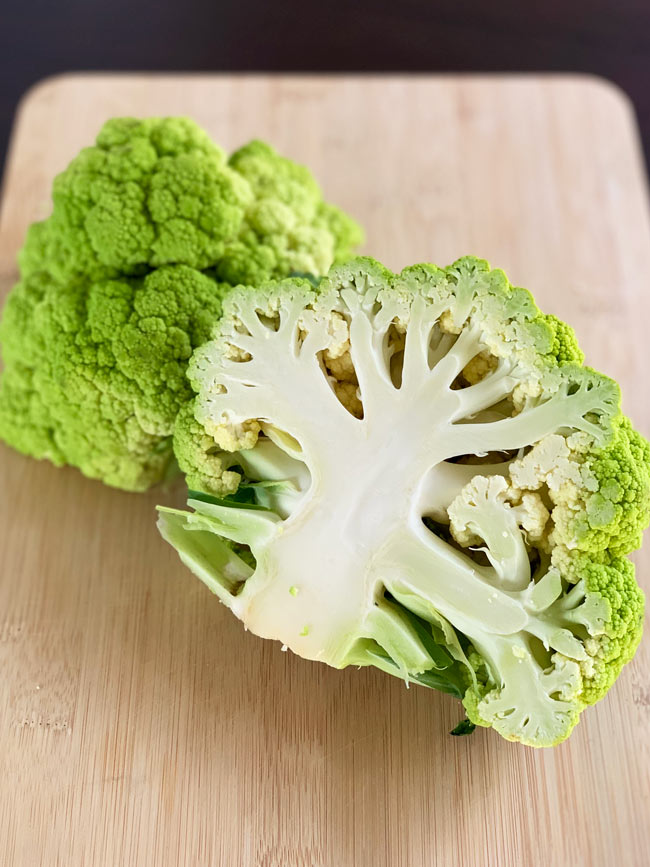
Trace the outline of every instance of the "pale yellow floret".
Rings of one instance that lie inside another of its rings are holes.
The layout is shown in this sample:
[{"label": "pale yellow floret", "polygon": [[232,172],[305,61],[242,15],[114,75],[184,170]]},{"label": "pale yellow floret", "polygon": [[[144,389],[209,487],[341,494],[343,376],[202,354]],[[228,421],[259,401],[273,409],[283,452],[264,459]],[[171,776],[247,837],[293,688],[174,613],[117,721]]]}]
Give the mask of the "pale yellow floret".
[{"label": "pale yellow floret", "polygon": [[[562,575],[571,575],[574,566],[572,558],[570,546],[566,545],[555,544],[551,552],[551,565]],[[550,536],[554,538],[557,534],[557,527]]]},{"label": "pale yellow floret", "polygon": [[[550,435],[538,442],[528,454],[510,465],[510,475],[513,485],[523,491],[535,491],[544,487],[553,506],[552,513],[554,528],[549,534],[547,542],[553,546],[564,546],[567,550],[575,547],[576,541],[573,535],[567,533],[567,528],[573,527],[576,519],[584,512],[585,490],[592,490],[597,484],[584,465],[584,458],[591,446],[591,436],[578,432],[567,437],[557,434]],[[555,549],[554,557],[558,558],[562,555]],[[560,568],[560,563],[554,561],[554,565]]]},{"label": "pale yellow floret", "polygon": [[480,546],[483,542],[482,538],[472,531],[468,525],[463,522],[458,521],[451,517],[451,509],[450,511],[450,530],[452,538],[460,545],[466,548]]},{"label": "pale yellow floret", "polygon": [[541,543],[546,533],[549,513],[539,493],[523,492],[518,489],[510,487],[506,479],[499,475],[488,477],[476,475],[449,506],[450,530],[453,538],[464,547],[474,546],[481,542],[480,537],[474,533],[464,518],[466,504],[480,507],[482,503],[493,503],[512,514],[521,528],[527,533],[529,542]]},{"label": "pale yellow floret", "polygon": [[542,387],[539,381],[532,379],[518,384],[514,389],[512,393],[512,402],[516,412],[521,412],[527,405],[529,401],[538,398],[542,393]]},{"label": "pale yellow floret", "polygon": [[447,310],[442,313],[439,319],[439,327],[442,332],[452,334],[460,334],[463,329],[463,324],[457,325],[455,324],[453,314],[451,310]]},{"label": "pale yellow floret", "polygon": [[357,385],[358,381],[350,352],[348,351],[343,354],[335,358],[331,358],[328,353],[324,353],[326,365],[330,373],[338,382],[353,383]]},{"label": "pale yellow floret", "polygon": [[[593,656],[587,655],[586,658],[578,662],[583,678],[590,678],[594,676],[595,670],[595,666]],[[599,646],[598,642],[593,641],[593,639],[587,639],[591,641]],[[587,648],[587,652],[589,655],[589,651]],[[595,657],[596,653],[593,654]]]},{"label": "pale yellow floret", "polygon": [[477,474],[461,491],[459,495],[452,501],[447,510],[450,521],[450,528],[451,534],[455,541],[464,547],[476,546],[482,543],[482,538],[474,532],[467,521],[466,512],[467,505],[480,508],[482,504],[494,503],[505,509],[510,508],[506,501],[508,486],[506,479],[501,476],[488,477]]},{"label": "pale yellow floret", "polygon": [[327,319],[328,326],[327,329],[330,340],[327,348],[325,351],[327,358],[335,359],[339,357],[350,350],[350,336],[349,325],[346,319],[338,312],[333,312]]},{"label": "pale yellow floret", "polygon": [[468,384],[472,385],[477,383],[495,370],[498,364],[498,359],[491,353],[485,350],[474,357],[465,367],[461,373]]},{"label": "pale yellow floret", "polygon": [[349,325],[346,319],[338,313],[333,313],[328,319],[328,332],[331,341],[329,345],[323,352],[323,359],[336,395],[342,404],[354,415],[360,418],[363,414],[363,408],[359,396],[358,381],[350,350]]},{"label": "pale yellow floret", "polygon": [[522,458],[514,461],[510,466],[510,475],[513,485],[517,488],[530,491],[538,490],[543,486],[547,487],[553,503],[563,502],[573,498],[577,489],[584,485],[579,456],[570,449],[566,438],[558,434],[552,434],[542,439]]},{"label": "pale yellow floret", "polygon": [[530,542],[541,543],[544,539],[547,529],[547,525],[550,514],[543,502],[539,494],[525,492],[521,498],[521,503],[516,506],[515,510],[520,526],[526,531]]},{"label": "pale yellow floret", "polygon": [[251,419],[240,423],[234,424],[225,423],[215,424],[208,418],[203,421],[206,432],[213,437],[217,446],[226,451],[232,452],[247,449],[252,449],[256,445],[261,429],[259,422]]},{"label": "pale yellow floret", "polygon": [[554,551],[564,548],[568,550],[574,549],[577,545],[577,539],[575,534],[571,529],[584,513],[584,500],[578,498],[578,488],[575,498],[554,506],[552,513],[555,526],[549,537],[551,544],[555,546]]},{"label": "pale yellow floret", "polygon": [[224,358],[238,362],[243,362],[250,361],[252,357],[250,353],[233,343],[229,343],[225,346],[224,353]]},{"label": "pale yellow floret", "polygon": [[593,438],[589,433],[582,431],[575,431],[566,438],[566,442],[573,455],[580,456],[587,455],[593,448]]}]

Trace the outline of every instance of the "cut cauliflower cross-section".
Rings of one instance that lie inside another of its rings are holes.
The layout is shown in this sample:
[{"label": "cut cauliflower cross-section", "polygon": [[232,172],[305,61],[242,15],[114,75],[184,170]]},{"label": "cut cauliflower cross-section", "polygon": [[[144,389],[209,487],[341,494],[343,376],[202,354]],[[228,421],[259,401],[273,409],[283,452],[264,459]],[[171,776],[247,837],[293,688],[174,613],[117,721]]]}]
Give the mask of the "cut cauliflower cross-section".
[{"label": "cut cauliflower cross-section", "polygon": [[474,258],[463,258],[447,269],[418,264],[395,276],[369,258],[335,267],[317,289],[298,279],[230,293],[214,338],[194,353],[189,376],[197,394],[192,411],[178,418],[176,455],[193,486],[189,512],[160,508],[160,530],[184,561],[255,634],[279,641],[298,655],[335,666],[368,665],[460,697],[472,723],[492,727],[507,739],[545,747],[566,739],[584,707],[601,697],[633,654],[641,633],[643,598],[626,557],[649,518],[650,478],[648,445],[620,415],[617,384],[585,366],[569,326],[540,313],[527,291],[511,287],[503,273]]}]

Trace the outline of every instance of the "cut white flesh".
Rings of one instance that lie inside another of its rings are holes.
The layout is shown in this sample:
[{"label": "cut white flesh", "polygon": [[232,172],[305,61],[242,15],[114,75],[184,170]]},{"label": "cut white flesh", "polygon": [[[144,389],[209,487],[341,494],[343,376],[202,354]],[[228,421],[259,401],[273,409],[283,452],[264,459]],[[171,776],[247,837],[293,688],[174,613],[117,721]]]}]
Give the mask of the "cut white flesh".
[{"label": "cut white flesh", "polygon": [[[241,583],[224,582],[217,594],[254,634],[278,641],[301,656],[341,667],[350,664],[396,665],[407,680],[434,665],[402,604],[443,632],[455,660],[464,656],[453,630],[463,634],[482,655],[507,704],[505,671],[527,665],[535,675],[528,678],[533,729],[544,730],[534,713],[572,716],[570,700],[545,673],[554,650],[575,661],[584,658],[583,645],[563,622],[551,624],[547,615],[564,589],[552,572],[534,577],[519,515],[506,503],[488,502],[456,512],[485,543],[485,564],[425,527],[424,517],[449,524],[449,507],[473,479],[507,476],[512,455],[559,431],[583,431],[598,437],[600,416],[613,400],[609,384],[577,373],[507,414],[503,409],[515,389],[533,375],[518,356],[503,356],[479,382],[458,387],[458,376],[489,344],[480,326],[468,322],[457,337],[440,327],[450,299],[379,295],[369,279],[361,279],[318,297],[305,290],[255,300],[243,293],[234,297],[219,338],[196,354],[192,374],[199,393],[196,418],[212,434],[223,427],[235,431],[254,420],[264,433],[255,448],[240,452],[240,462],[251,481],[286,482],[286,487],[260,489],[258,500],[266,511],[191,500],[198,514],[187,519],[187,533],[213,533],[251,549],[256,566]],[[344,342],[355,376],[362,418],[341,403],[325,362],[336,340]],[[213,588],[219,572],[218,563],[206,581],[204,549],[189,537],[184,553],[176,515],[163,513],[160,527],[195,572]],[[491,456],[486,465],[457,462],[460,455]],[[233,574],[232,556],[220,550],[219,556]],[[395,376],[395,344],[400,346],[399,377]],[[406,337],[395,341],[396,322]]]}]

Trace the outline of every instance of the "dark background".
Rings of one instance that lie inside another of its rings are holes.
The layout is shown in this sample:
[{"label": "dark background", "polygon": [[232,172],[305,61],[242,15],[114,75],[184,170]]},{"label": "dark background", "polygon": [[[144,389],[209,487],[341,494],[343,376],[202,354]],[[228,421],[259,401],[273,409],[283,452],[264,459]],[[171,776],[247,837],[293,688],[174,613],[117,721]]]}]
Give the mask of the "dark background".
[{"label": "dark background", "polygon": [[650,0],[397,0],[274,0],[69,0],[0,0],[0,166],[3,160],[14,109],[23,91],[41,77],[74,70],[315,71],[579,71],[605,76],[620,85],[632,98],[638,114],[646,155],[650,155]]}]

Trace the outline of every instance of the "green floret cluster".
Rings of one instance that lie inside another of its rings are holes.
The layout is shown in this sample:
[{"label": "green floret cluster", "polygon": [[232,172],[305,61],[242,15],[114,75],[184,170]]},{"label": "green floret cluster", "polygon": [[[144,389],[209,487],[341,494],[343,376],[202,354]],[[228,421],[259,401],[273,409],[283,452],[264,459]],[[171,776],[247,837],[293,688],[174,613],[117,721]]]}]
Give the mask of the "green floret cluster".
[{"label": "green floret cluster", "polygon": [[0,431],[4,439],[23,452],[81,468],[86,475],[129,490],[143,490],[163,477],[172,457],[171,437],[177,412],[192,394],[184,371],[194,348],[207,340],[221,311],[222,287],[198,271],[182,265],[162,267],[143,278],[133,277],[100,281],[90,284],[78,278],[60,286],[43,271],[17,285],[8,299],[0,331],[3,342],[5,366],[0,403]]},{"label": "green floret cluster", "polygon": [[608,552],[613,555],[625,555],[640,547],[643,531],[650,522],[650,499],[647,494],[650,487],[650,443],[634,429],[630,420],[622,415],[614,420],[611,442],[585,461],[584,468],[585,484],[596,489],[587,496],[585,515],[582,520],[578,519],[576,529],[577,545],[580,550]]},{"label": "green floret cluster", "polygon": [[248,191],[239,178],[227,170],[225,153],[210,141],[208,135],[191,121],[181,118],[140,120],[123,118],[109,120],[98,134],[95,146],[84,148],[63,172],[55,178],[52,193],[53,209],[51,217],[30,227],[19,261],[23,278],[45,268],[61,283],[80,276],[92,280],[139,273],[158,265],[183,263],[201,269],[213,263],[223,250],[223,244],[240,225]]},{"label": "green floret cluster", "polygon": [[185,264],[200,270],[213,268],[218,279],[233,285],[254,283],[300,271],[323,275],[334,261],[347,257],[362,238],[358,225],[337,208],[324,202],[318,185],[308,169],[278,155],[270,145],[255,140],[227,157],[194,122],[184,118],[144,119],[118,118],[106,122],[93,146],[85,148],[53,182],[53,215],[30,228],[19,258],[23,278],[46,268],[59,283],[81,275],[92,280],[124,275],[139,275],[162,265]]},{"label": "green floret cluster", "polygon": [[183,118],[117,119],[106,122],[93,147],[85,147],[53,183],[51,216],[30,227],[19,260],[21,279],[10,294],[0,328],[5,369],[0,386],[0,438],[24,454],[78,467],[85,474],[126,490],[142,490],[163,479],[173,463],[171,437],[177,413],[192,394],[184,372],[193,350],[208,338],[221,312],[221,299],[232,285],[285,276],[296,270],[323,275],[333,262],[346,257],[362,237],[358,224],[334,206],[326,203],[310,171],[277,154],[271,146],[254,140],[229,157],[194,122]]},{"label": "green floret cluster", "polygon": [[195,417],[195,399],[186,402],[177,415],[173,433],[173,447],[180,469],[183,471],[188,488],[218,494],[223,496],[233,494],[237,491],[241,478],[240,474],[228,468],[236,463],[236,458],[218,447],[213,436],[209,435]]},{"label": "green floret cluster", "polygon": [[551,347],[549,353],[560,364],[572,362],[578,364],[582,364],[584,360],[584,355],[579,347],[575,333],[571,326],[551,314],[544,316],[547,325],[552,335]]},{"label": "green floret cluster", "polygon": [[323,201],[319,186],[307,168],[280,156],[267,144],[261,141],[253,141],[235,152],[228,161],[229,169],[245,180],[252,194],[236,239],[226,245],[216,269],[219,278],[231,284],[259,285],[267,279],[283,277],[295,272],[324,275],[333,263],[348,259],[361,241],[360,228],[350,217],[338,208]]},{"label": "green floret cluster", "polygon": [[[595,635],[586,637],[584,643],[587,657],[581,664],[583,683],[581,699],[584,704],[592,705],[604,696],[620,674],[622,667],[632,659],[641,639],[644,614],[644,594],[636,583],[634,564],[625,557],[604,553],[596,558],[574,550],[564,561],[563,574],[572,585],[574,594],[588,598],[596,618],[600,618],[600,627]],[[580,627],[580,621],[570,617],[571,622]]]}]

